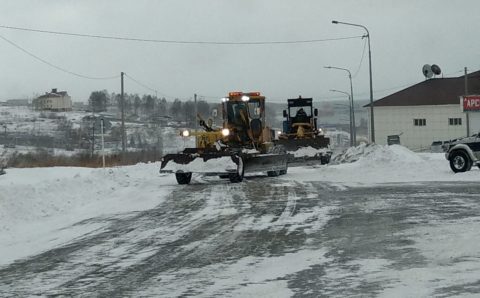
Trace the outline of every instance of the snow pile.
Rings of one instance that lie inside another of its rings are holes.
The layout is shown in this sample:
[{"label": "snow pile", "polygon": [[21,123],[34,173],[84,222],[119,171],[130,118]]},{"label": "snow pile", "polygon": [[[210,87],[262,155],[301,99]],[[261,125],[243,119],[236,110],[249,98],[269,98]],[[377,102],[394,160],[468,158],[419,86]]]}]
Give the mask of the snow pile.
[{"label": "snow pile", "polygon": [[289,168],[289,174],[284,178],[301,181],[315,181],[336,182],[346,185],[371,185],[382,183],[415,182],[434,181],[478,181],[479,177],[478,169],[474,168],[470,172],[454,174],[451,170],[448,162],[445,158],[443,153],[416,153],[400,145],[369,145],[363,144],[359,146],[350,148],[343,153],[335,156],[332,162],[328,165],[312,167],[293,167]]},{"label": "snow pile", "polygon": [[380,164],[400,165],[421,163],[425,161],[416,153],[412,151],[405,147],[398,145],[376,145],[366,146],[365,144],[362,154],[357,155],[358,157],[358,161],[367,165],[374,166]]},{"label": "snow pile", "polygon": [[317,149],[310,146],[306,147],[302,147],[295,151],[288,151],[287,153],[293,154],[295,158],[296,157],[312,157],[319,156],[323,154],[325,154],[330,150],[326,148]]},{"label": "snow pile", "polygon": [[391,163],[411,163],[422,162],[423,160],[414,152],[405,147],[398,145],[387,145],[367,144],[363,143],[358,146],[349,148],[344,152],[335,156],[332,160],[332,164],[350,163],[358,161],[361,161],[369,163],[382,163],[386,162]]}]

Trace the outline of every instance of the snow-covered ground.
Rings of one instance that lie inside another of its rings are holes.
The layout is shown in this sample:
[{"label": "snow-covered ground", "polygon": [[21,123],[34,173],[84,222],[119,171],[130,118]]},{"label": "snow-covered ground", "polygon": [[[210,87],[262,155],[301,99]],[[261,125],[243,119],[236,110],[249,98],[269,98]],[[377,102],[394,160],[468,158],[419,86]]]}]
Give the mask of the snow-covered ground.
[{"label": "snow-covered ground", "polygon": [[[68,240],[72,235],[54,236],[54,240],[43,237],[49,233],[63,227],[85,219],[122,212],[148,209],[161,202],[177,185],[173,175],[159,175],[159,162],[132,166],[103,169],[65,167],[22,169],[7,169],[7,175],[0,176],[0,256],[0,265],[42,250],[52,245]],[[342,157],[336,156],[337,164],[308,167],[290,167],[287,174],[279,179],[302,182],[315,181],[328,182],[345,186],[368,186],[384,183],[412,183],[432,181],[480,181],[480,171],[474,167],[470,172],[454,174],[450,169],[443,153],[415,153],[400,145],[386,146],[369,146],[362,145],[349,149]],[[194,176],[199,181],[204,181]]]},{"label": "snow-covered ground", "polygon": [[[3,142],[5,138],[10,145],[16,145],[9,148],[4,146],[0,147],[0,166],[11,154],[33,152],[40,147],[36,146],[24,146],[26,140],[34,136],[44,136],[57,137],[66,133],[60,129],[58,125],[64,122],[61,118],[71,122],[72,128],[77,129],[82,127],[86,130],[90,131],[91,122],[82,120],[87,116],[93,115],[87,112],[79,111],[60,112],[36,111],[29,107],[23,106],[0,106],[0,138]],[[175,153],[181,148],[194,146],[194,138],[179,138],[182,127],[173,127],[173,124],[179,123],[169,123],[169,126],[159,127],[146,123],[125,121],[127,140],[127,150],[136,150],[134,145],[130,144],[132,140],[138,144],[142,142],[151,146],[156,146],[160,142],[163,148],[156,148],[164,153]],[[51,153],[55,155],[70,155],[91,150],[89,145],[83,149],[76,148],[72,151],[65,150],[65,144],[60,145],[59,141],[56,148],[48,148]],[[121,141],[108,141],[108,135],[111,131],[105,131],[106,139],[105,150],[107,154],[121,150]],[[100,154],[101,150],[101,136],[96,132],[96,152]],[[112,121],[112,127],[120,127],[120,121]],[[42,148],[48,145],[43,144]]]},{"label": "snow-covered ground", "polygon": [[[277,199],[286,205],[279,206],[278,218],[273,214],[263,214],[259,217],[246,214],[234,221],[233,227],[226,226],[227,240],[243,233],[256,233],[286,231],[284,238],[293,237],[300,230],[309,235],[314,235],[327,227],[327,222],[334,219],[338,204],[328,205],[328,193],[320,206],[300,207],[300,197],[313,204],[318,192],[313,185],[325,185],[331,196],[335,196],[335,189],[344,190],[349,188],[374,190],[377,185],[403,185],[407,188],[430,182],[454,183],[459,182],[476,182],[480,180],[480,170],[476,168],[466,173],[453,174],[443,153],[415,153],[401,146],[371,146],[361,145],[335,157],[331,164],[313,167],[293,167],[288,169],[288,174],[266,181],[275,181],[275,193],[263,193],[262,183],[252,184],[248,180],[240,185],[227,183],[217,178],[205,179],[195,175],[191,185],[178,186],[173,175],[159,174],[159,163],[144,164],[106,169],[64,168],[7,169],[7,174],[0,177],[0,270],[15,262],[69,243],[85,235],[98,233],[104,229],[104,222],[91,220],[98,218],[132,217],[139,211],[149,210],[165,202],[175,190],[178,205],[192,193],[206,191],[207,207],[191,215],[188,221],[175,213],[172,218],[178,221],[175,227],[164,225],[163,238],[155,238],[157,242],[163,243],[172,237],[180,239],[191,229],[201,234],[208,233],[212,226],[200,227],[207,219],[221,226],[217,218],[233,216],[241,210],[255,211],[263,201],[257,200],[256,195],[273,202]],[[138,294],[154,296],[164,292],[168,295],[185,294],[178,286],[192,275],[201,283],[215,283],[202,296],[221,295],[221,291],[234,288],[232,296],[290,296],[294,293],[287,289],[286,275],[311,269],[312,264],[322,264],[328,268],[322,273],[328,277],[358,281],[347,268],[360,268],[363,276],[390,284],[383,291],[383,297],[396,296],[403,292],[407,296],[429,296],[437,285],[454,286],[463,280],[475,284],[480,268],[478,261],[478,246],[472,247],[472,238],[478,238],[479,224],[475,217],[458,220],[450,219],[444,223],[438,218],[418,229],[402,232],[402,236],[408,236],[415,240],[415,245],[409,242],[405,245],[423,252],[432,268],[389,270],[395,264],[385,258],[355,259],[335,267],[327,267],[332,256],[326,253],[326,247],[318,247],[313,238],[308,240],[303,248],[278,255],[248,255],[238,260],[209,263],[199,268],[182,267],[175,271],[162,272]],[[399,204],[393,199],[380,199],[372,195],[370,200],[354,201],[354,197],[347,196],[353,205],[368,209],[373,214]],[[214,244],[219,235],[206,235],[209,241],[190,242],[181,247],[185,252],[210,251],[205,245]],[[446,267],[436,264],[453,257],[466,260]],[[148,250],[125,262],[134,262],[157,252]],[[145,235],[135,234],[132,239],[149,240],[151,231],[145,231]],[[448,276],[456,272],[459,277],[450,283],[445,282]],[[373,216],[366,221],[365,226],[378,225]],[[191,198],[188,208],[197,203],[197,198]],[[91,262],[78,256],[77,262]],[[164,219],[159,215],[155,217],[161,224]],[[242,185],[252,186],[256,189],[244,189]],[[242,282],[250,286],[237,288]],[[220,250],[208,257],[215,258]],[[442,198],[443,193],[432,194]],[[328,229],[337,229],[330,223]],[[392,221],[385,221],[386,225],[392,225]],[[263,249],[253,245],[255,251]],[[163,210],[167,217],[170,210]],[[402,198],[411,194],[399,194]],[[348,240],[354,244],[357,238]],[[421,221],[427,219],[412,217]],[[461,202],[452,200],[452,204]],[[89,224],[80,224],[84,220]]]},{"label": "snow-covered ground", "polygon": [[[0,176],[0,266],[29,255],[37,253],[70,240],[89,231],[84,229],[62,231],[62,228],[69,226],[86,219],[148,209],[158,205],[174,187],[176,183],[173,176],[158,177],[159,164],[154,163],[107,169],[98,169],[66,167],[23,169],[7,169],[7,174]],[[95,230],[97,226],[89,226],[88,230]]]},{"label": "snow-covered ground", "polygon": [[83,116],[88,115],[84,112],[71,111],[69,112],[44,112],[36,111],[29,107],[23,106],[0,106],[0,112],[2,127],[2,132],[4,132],[5,127],[2,125],[6,125],[6,129],[9,136],[21,133],[29,133],[33,135],[54,135],[58,125],[58,121],[54,118],[59,117],[64,117],[68,120],[72,121],[75,125],[74,128],[78,128]]}]

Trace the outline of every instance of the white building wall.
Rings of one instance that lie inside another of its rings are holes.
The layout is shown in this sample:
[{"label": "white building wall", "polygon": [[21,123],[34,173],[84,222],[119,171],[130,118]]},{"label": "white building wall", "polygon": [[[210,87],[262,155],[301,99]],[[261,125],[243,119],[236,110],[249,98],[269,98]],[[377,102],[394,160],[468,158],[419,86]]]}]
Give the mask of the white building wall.
[{"label": "white building wall", "polygon": [[[414,106],[374,107],[375,142],[378,144],[386,144],[388,135],[400,134],[401,144],[413,150],[428,149],[433,141],[443,141],[461,137],[466,135],[466,117],[459,105],[438,105],[434,106]],[[470,113],[471,134],[480,131],[480,113]],[[462,125],[449,125],[449,118],[462,118]],[[414,126],[414,119],[426,119],[426,126]]]},{"label": "white building wall", "polygon": [[469,113],[470,123],[470,134],[473,134],[480,133],[480,112],[471,112]]},{"label": "white building wall", "polygon": [[69,96],[63,96],[59,97],[54,97],[48,98],[52,100],[52,104],[51,109],[56,110],[71,110],[72,108],[72,104],[71,97]]},{"label": "white building wall", "polygon": [[43,110],[61,110],[59,111],[68,110],[72,110],[72,104],[71,97],[69,96],[61,96],[59,97],[54,96],[50,97],[45,97],[38,99],[37,106],[38,104],[38,109]]}]

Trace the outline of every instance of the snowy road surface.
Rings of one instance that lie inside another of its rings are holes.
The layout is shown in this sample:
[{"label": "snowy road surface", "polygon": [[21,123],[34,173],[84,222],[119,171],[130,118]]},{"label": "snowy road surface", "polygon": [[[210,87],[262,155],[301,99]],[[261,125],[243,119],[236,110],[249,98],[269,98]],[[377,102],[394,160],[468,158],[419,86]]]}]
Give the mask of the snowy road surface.
[{"label": "snowy road surface", "polygon": [[[478,168],[463,175],[451,175],[445,161],[438,159],[437,179],[442,181],[409,181],[420,171],[404,172],[404,178],[382,183],[366,183],[366,175],[348,183],[339,183],[342,170],[344,179],[353,177],[351,164],[310,169],[302,168],[293,169],[283,178],[254,177],[236,185],[214,178],[194,180],[192,185],[176,186],[173,178],[144,174],[159,165],[147,165],[115,170],[106,175],[96,170],[71,176],[81,185],[92,176],[104,178],[90,189],[76,189],[78,193],[93,195],[106,187],[105,200],[92,199],[89,205],[68,204],[65,208],[58,202],[54,203],[66,217],[55,213],[55,209],[45,209],[51,218],[37,218],[30,226],[24,221],[25,238],[15,234],[19,230],[3,221],[0,252],[7,257],[0,261],[0,296],[102,296],[111,297],[134,296],[169,297],[187,296],[210,297],[320,297],[372,296],[381,297],[474,297],[480,295],[480,189]],[[64,191],[62,182],[53,177],[47,188],[59,192]],[[382,172],[390,177],[400,177],[388,164]],[[330,173],[333,181],[321,182],[312,175],[322,176]],[[111,203],[110,193],[120,198],[121,206]],[[382,170],[378,167],[372,177],[377,177]],[[35,190],[41,197],[43,189],[38,186]],[[35,235],[35,226],[39,229],[41,237]],[[425,157],[430,164],[436,157]],[[0,197],[0,202],[9,202],[5,197]],[[38,211],[25,209],[32,214]]]}]

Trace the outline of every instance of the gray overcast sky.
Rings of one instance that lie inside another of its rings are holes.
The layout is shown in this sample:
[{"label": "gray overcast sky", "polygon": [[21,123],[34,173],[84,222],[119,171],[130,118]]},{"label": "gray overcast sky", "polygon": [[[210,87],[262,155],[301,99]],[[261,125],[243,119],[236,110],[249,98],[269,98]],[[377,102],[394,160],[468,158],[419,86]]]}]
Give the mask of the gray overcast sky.
[{"label": "gray overcast sky", "polygon": [[[167,40],[241,42],[250,41],[287,41],[350,37],[364,34],[362,28],[331,24],[332,19],[365,25],[369,30],[371,37],[374,97],[376,99],[423,80],[421,69],[424,64],[439,64],[445,76],[460,76],[465,65],[471,71],[480,70],[480,41],[478,37],[480,1],[476,0],[331,0],[137,0],[133,1],[117,0],[47,1],[1,0],[0,25],[77,33]],[[349,91],[347,72],[324,69],[325,65],[347,68],[357,75],[353,78],[354,94],[357,99],[369,99],[368,47],[362,57],[366,39],[359,38],[315,43],[255,45],[212,45],[155,43],[109,40],[53,35],[0,28],[0,35],[47,61],[70,71],[91,77],[106,77],[118,75],[122,71],[139,81],[157,90],[159,96],[189,98],[195,93],[206,96],[210,102],[230,91],[260,91],[274,102],[282,102],[285,98],[298,96],[313,97],[319,101],[338,97],[339,93],[331,93],[330,89]],[[41,63],[0,38],[0,100],[31,97],[55,88],[68,91],[74,101],[86,101],[92,91],[106,89],[110,92],[120,92],[120,80],[88,80],[71,75]],[[125,82],[125,92],[142,94],[153,93],[127,78]]]}]

